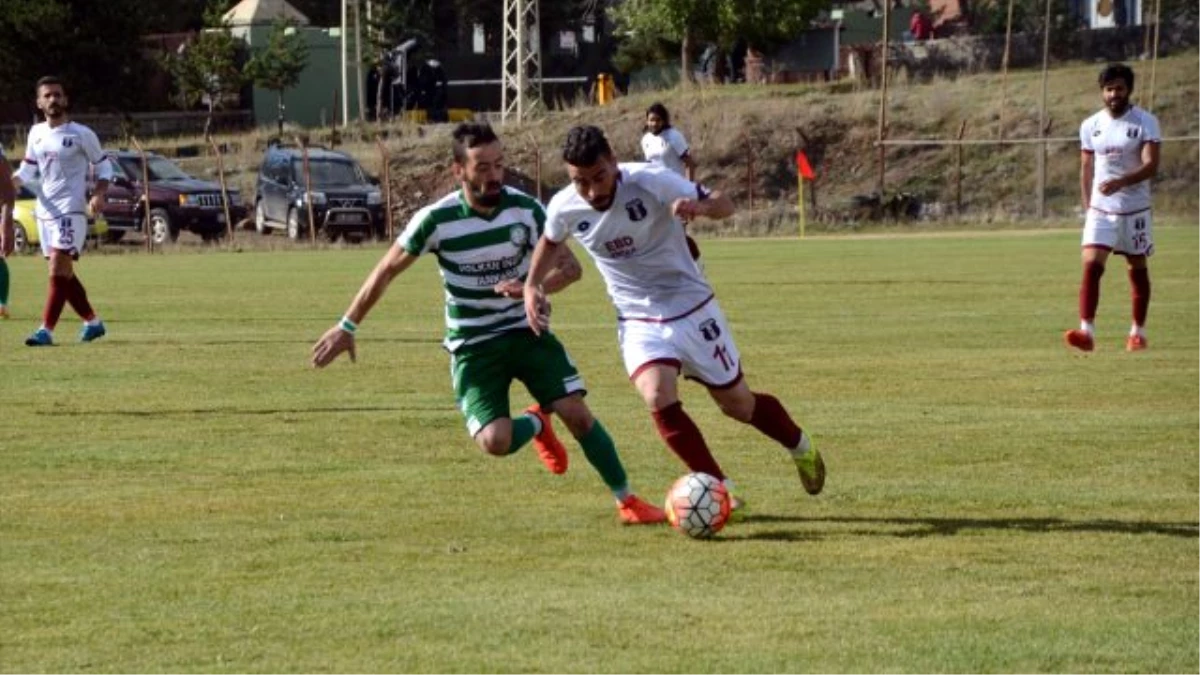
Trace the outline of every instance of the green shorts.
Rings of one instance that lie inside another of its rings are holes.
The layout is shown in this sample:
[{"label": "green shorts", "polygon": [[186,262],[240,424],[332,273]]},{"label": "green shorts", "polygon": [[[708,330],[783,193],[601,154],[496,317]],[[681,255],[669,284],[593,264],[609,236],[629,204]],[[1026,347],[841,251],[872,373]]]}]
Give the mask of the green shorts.
[{"label": "green shorts", "polygon": [[520,330],[507,333],[480,343],[461,347],[451,355],[451,373],[457,404],[466,419],[468,431],[473,436],[494,420],[511,416],[509,390],[513,380],[520,380],[539,405],[547,408],[555,401],[577,392],[586,393],[582,379],[562,344],[549,332],[537,337],[531,330]]}]

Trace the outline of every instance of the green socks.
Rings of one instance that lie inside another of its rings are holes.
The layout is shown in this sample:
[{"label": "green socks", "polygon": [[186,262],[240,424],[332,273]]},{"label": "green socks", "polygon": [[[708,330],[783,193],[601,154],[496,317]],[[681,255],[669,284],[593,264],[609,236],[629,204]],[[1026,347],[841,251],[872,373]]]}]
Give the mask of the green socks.
[{"label": "green socks", "polygon": [[513,454],[530,441],[540,430],[541,425],[539,420],[535,417],[528,414],[524,414],[512,420],[512,432],[508,454]]},{"label": "green socks", "polygon": [[599,420],[595,420],[591,429],[581,438],[577,439],[582,447],[586,457],[591,465],[596,469],[605,483],[619,500],[630,495],[627,476],[616,450],[615,444]]},{"label": "green socks", "polygon": [[0,306],[6,306],[8,303],[10,286],[8,266],[4,258],[0,257]]}]

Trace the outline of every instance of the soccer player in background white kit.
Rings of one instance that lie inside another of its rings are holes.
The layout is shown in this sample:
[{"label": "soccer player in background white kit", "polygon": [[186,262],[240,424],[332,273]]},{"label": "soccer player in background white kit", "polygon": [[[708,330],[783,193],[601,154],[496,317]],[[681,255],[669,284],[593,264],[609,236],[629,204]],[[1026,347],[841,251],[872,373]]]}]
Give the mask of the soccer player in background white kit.
[{"label": "soccer player in background white kit", "polygon": [[1081,126],[1081,193],[1086,219],[1082,241],[1083,274],[1079,296],[1080,328],[1067,331],[1063,337],[1069,346],[1085,351],[1094,350],[1094,321],[1099,301],[1101,279],[1110,251],[1125,256],[1131,285],[1132,307],[1132,325],[1125,344],[1128,351],[1139,351],[1148,347],[1144,331],[1151,293],[1147,259],[1154,251],[1152,230],[1150,181],[1157,173],[1162,137],[1157,119],[1147,111],[1130,104],[1129,98],[1134,86],[1134,72],[1125,64],[1112,64],[1103,69],[1099,78],[1105,108],[1085,120]]},{"label": "soccer player in background white kit", "polygon": [[696,166],[690,147],[682,133],[672,126],[669,112],[662,103],[654,103],[646,110],[645,133],[640,141],[644,157],[647,162],[660,164],[693,182],[696,180],[695,172]]},{"label": "soccer player in background white kit", "polygon": [[[33,125],[29,134],[22,166],[15,175],[16,184],[41,178],[36,211],[42,252],[49,264],[49,284],[42,325],[24,343],[29,346],[52,346],[53,332],[67,302],[85,322],[80,333],[80,341],[89,342],[106,335],[106,328],[89,303],[86,291],[75,272],[73,263],[83,251],[88,229],[86,208],[98,216],[102,211],[112,170],[96,136],[88,127],[68,120],[68,101],[62,82],[57,78],[47,76],[36,82],[37,104],[47,121]],[[86,194],[89,172],[95,168],[96,185],[89,201]]]},{"label": "soccer player in background white kit", "polygon": [[[642,151],[646,162],[662,165],[690,181],[696,182],[696,163],[690,147],[682,133],[672,126],[669,112],[663,104],[656,102],[647,108],[644,128],[645,132],[641,140]],[[691,256],[699,264],[701,254],[698,245],[689,234],[686,239]]]},{"label": "soccer player in background white kit", "polygon": [[[809,438],[773,395],[752,392],[744,378],[741,361],[728,324],[715,299],[714,291],[692,260],[676,217],[725,219],[735,212],[731,199],[652,164],[618,164],[602,131],[594,126],[572,128],[562,151],[572,183],[554,196],[548,206],[546,228],[535,249],[524,292],[526,314],[535,332],[548,328],[549,316],[540,284],[569,236],[574,236],[594,260],[618,314],[618,336],[627,373],[650,411],[662,440],[692,471],[708,473],[730,484],[694,422],[683,409],[677,390],[679,374],[702,383],[725,415],[752,426],[784,446],[793,458],[806,492],[816,495],[824,488],[825,463]],[[735,509],[743,502],[735,496]]]}]

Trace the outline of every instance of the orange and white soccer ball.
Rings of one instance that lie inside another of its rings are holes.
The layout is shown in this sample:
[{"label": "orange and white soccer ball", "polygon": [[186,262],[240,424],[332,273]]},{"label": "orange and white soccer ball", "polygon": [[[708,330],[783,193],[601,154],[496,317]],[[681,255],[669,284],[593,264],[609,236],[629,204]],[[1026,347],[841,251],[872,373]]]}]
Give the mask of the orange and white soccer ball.
[{"label": "orange and white soccer ball", "polygon": [[727,489],[721,481],[713,476],[703,473],[690,473],[678,479],[671,487],[666,498],[665,511],[669,522],[676,530],[693,538],[708,538],[720,531],[725,525],[729,517],[732,501]]}]

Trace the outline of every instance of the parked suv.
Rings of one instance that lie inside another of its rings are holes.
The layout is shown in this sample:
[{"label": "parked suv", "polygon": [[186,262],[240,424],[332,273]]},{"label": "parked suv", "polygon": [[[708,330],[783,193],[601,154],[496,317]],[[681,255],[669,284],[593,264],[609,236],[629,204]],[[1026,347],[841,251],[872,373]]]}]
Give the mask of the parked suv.
[{"label": "parked suv", "polygon": [[309,213],[305,194],[311,195],[312,213],[316,231],[330,241],[343,237],[355,239],[386,236],[386,224],[382,194],[377,181],[367,175],[353,158],[344,153],[310,146],[308,150],[308,169],[312,184],[306,193],[302,149],[273,143],[266,150],[257,178],[255,201],[255,227],[261,235],[282,224],[291,240],[309,237]]},{"label": "parked suv", "polygon": [[[209,242],[224,236],[227,232],[226,217],[219,184],[192,177],[168,159],[155,153],[147,153],[146,163],[149,180],[151,238],[157,244],[176,240],[182,230],[192,231]],[[104,214],[109,224],[109,241],[117,241],[127,232],[141,232],[145,218],[142,161],[137,151],[107,151],[113,162],[113,178],[110,182]],[[227,194],[229,205],[229,217],[235,224],[246,217],[246,209],[237,190],[230,189]]]}]

